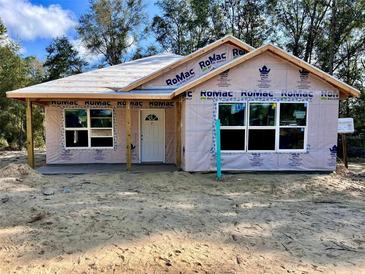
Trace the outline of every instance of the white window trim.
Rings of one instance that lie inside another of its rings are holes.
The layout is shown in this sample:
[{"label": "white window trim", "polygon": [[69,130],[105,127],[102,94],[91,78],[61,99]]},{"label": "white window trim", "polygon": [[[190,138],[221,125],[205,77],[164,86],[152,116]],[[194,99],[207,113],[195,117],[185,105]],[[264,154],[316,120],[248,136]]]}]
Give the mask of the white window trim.
[{"label": "white window trim", "polygon": [[[308,112],[309,106],[309,102],[291,101],[289,102],[280,102],[279,106],[278,107],[278,131],[276,135],[277,135],[277,151],[279,152],[288,153],[286,152],[295,153],[306,153],[307,151],[307,146],[308,126],[308,120],[309,110]],[[281,126],[280,123],[280,108],[282,103],[287,104],[305,104],[306,106],[306,124],[303,126],[299,126],[295,125],[291,126]],[[303,128],[304,130],[304,136],[303,149],[280,149],[279,147],[280,133],[280,129],[283,128]]]},{"label": "white window trim", "polygon": [[247,135],[247,108],[248,102],[244,101],[226,101],[222,102],[218,102],[217,105],[216,119],[219,119],[219,105],[222,104],[245,104],[245,117],[244,126],[221,126],[220,129],[231,130],[245,130],[245,146],[244,150],[221,150],[221,152],[226,153],[245,153],[247,144],[246,145]]},{"label": "white window trim", "polygon": [[[245,115],[245,126],[221,126],[220,129],[232,130],[239,129],[245,130],[245,150],[221,150],[222,153],[306,153],[307,151],[308,128],[309,114],[309,102],[297,101],[284,102],[270,101],[222,101],[217,103],[216,108],[217,110],[216,115],[216,119],[220,118],[219,117],[219,104],[246,104]],[[274,103],[276,104],[275,117],[275,126],[249,126],[249,108],[251,103],[266,103],[270,104]],[[303,126],[280,126],[280,108],[281,104],[290,104],[288,103],[297,104],[306,104],[306,124]],[[248,150],[249,129],[263,130],[267,129],[275,130],[275,150]],[[280,128],[304,128],[304,140],[303,149],[279,149],[280,133]]]},{"label": "white window trim", "polygon": [[[81,108],[65,108],[63,113],[64,117],[64,148],[70,150],[75,150],[90,149],[94,150],[105,149],[114,149],[115,144],[114,135],[114,112],[112,108],[87,108],[89,109]],[[112,112],[112,127],[104,128],[92,128],[91,125],[90,109],[94,109],[111,110]],[[87,127],[83,128],[67,128],[66,125],[66,111],[69,110],[75,110],[77,109],[85,109],[87,113]],[[66,144],[66,131],[73,131],[71,130],[77,131],[81,130],[89,132],[88,133],[88,146],[82,147],[67,147]],[[91,138],[112,138],[113,142],[113,146],[107,147],[92,147],[91,144]],[[91,130],[94,129],[101,129],[112,130],[112,132],[111,136],[91,136]]]},{"label": "white window trim", "polygon": [[[249,153],[271,153],[276,152],[277,137],[277,133],[278,109],[279,102],[273,101],[250,101],[249,103],[248,101],[247,114],[247,120],[248,118],[247,125],[247,136],[246,151]],[[249,125],[250,117],[250,105],[252,104],[276,104],[274,122],[274,126],[251,126]],[[275,140],[274,149],[272,150],[249,150],[248,146],[249,142],[249,131],[250,129],[255,130],[275,130]]]}]

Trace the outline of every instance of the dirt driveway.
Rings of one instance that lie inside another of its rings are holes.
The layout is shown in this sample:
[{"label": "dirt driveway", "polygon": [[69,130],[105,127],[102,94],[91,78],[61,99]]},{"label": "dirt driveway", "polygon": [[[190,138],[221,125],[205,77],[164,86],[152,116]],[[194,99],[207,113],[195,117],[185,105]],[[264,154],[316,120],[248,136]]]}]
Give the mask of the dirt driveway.
[{"label": "dirt driveway", "polygon": [[357,174],[237,174],[224,176],[224,182],[216,183],[213,174],[193,174],[182,172],[165,172],[144,174],[136,172],[119,172],[82,175],[42,176],[18,163],[24,160],[22,154],[2,152],[0,156],[2,168],[0,172],[0,273],[213,273],[365,273],[365,165],[360,163],[356,167]]}]

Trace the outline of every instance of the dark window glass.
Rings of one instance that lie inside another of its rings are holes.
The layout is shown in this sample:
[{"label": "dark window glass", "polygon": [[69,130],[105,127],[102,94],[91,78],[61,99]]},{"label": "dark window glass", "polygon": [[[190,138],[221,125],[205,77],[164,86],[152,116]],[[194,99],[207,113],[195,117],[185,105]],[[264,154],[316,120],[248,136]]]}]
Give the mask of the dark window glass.
[{"label": "dark window glass", "polygon": [[248,149],[251,150],[275,150],[275,130],[270,129],[270,130],[265,129],[263,130],[256,130],[250,129],[249,132]]},{"label": "dark window glass", "polygon": [[221,129],[221,150],[244,150],[245,148],[245,130],[240,129],[238,130],[234,129],[236,130]]},{"label": "dark window glass", "polygon": [[302,128],[281,128],[280,131],[279,148],[282,149],[304,149],[304,129]]},{"label": "dark window glass", "polygon": [[88,131],[86,130],[66,130],[66,147],[88,147]]},{"label": "dark window glass", "polygon": [[252,126],[275,126],[275,115],[276,103],[251,103],[250,106],[250,121],[249,125]]},{"label": "dark window glass", "polygon": [[297,126],[305,126],[306,124],[306,114],[307,108],[305,103],[281,103],[280,106],[280,125],[283,126],[288,126],[292,125]]},{"label": "dark window glass", "polygon": [[92,128],[111,128],[112,126],[112,110],[108,109],[91,109],[90,111],[90,115],[91,123],[90,123]]},{"label": "dark window glass", "polygon": [[245,112],[246,104],[238,103],[233,103],[227,104],[229,103],[225,104],[219,104],[219,118],[222,126],[244,126],[245,124]]},{"label": "dark window glass", "polygon": [[157,116],[153,114],[150,114],[146,116],[145,120],[148,121],[158,121],[159,120]]},{"label": "dark window glass", "polygon": [[65,124],[66,128],[82,128],[87,127],[87,111],[83,109],[75,109],[71,110],[65,110],[65,119],[66,123]]},{"label": "dark window glass", "polygon": [[112,126],[112,118],[91,118],[91,127],[94,128],[111,128]]},{"label": "dark window glass", "polygon": [[93,117],[112,117],[112,110],[108,109],[91,109],[90,112],[90,116]]},{"label": "dark window glass", "polygon": [[101,137],[97,138],[91,138],[91,147],[113,147],[113,138],[109,137]]}]

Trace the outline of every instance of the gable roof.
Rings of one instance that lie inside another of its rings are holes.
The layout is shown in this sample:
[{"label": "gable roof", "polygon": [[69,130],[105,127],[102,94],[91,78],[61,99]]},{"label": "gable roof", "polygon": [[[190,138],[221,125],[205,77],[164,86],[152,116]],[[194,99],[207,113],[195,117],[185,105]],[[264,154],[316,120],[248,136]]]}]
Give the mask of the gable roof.
[{"label": "gable roof", "polygon": [[186,91],[191,89],[204,82],[220,74],[261,54],[265,52],[270,52],[279,57],[299,67],[308,71],[314,75],[334,86],[344,93],[356,97],[360,95],[360,91],[343,82],[314,66],[298,58],[271,44],[267,44],[248,53],[208,73],[195,80],[184,85],[178,88],[172,93],[171,98],[172,98]]},{"label": "gable roof", "polygon": [[[269,52],[299,67],[308,71],[319,78],[337,88],[342,92],[351,96],[359,96],[360,92],[356,89],[315,67],[273,45],[269,44],[253,50],[253,48],[237,39],[232,36],[227,36],[185,57],[173,54],[164,54],[156,55],[108,67],[67,77],[12,91],[6,93],[7,97],[20,99],[24,98],[47,99],[54,98],[83,99],[87,98],[102,99],[171,99],[185,91],[189,90],[229,69],[245,62],[265,52]],[[237,58],[182,86],[175,89],[170,87],[151,88],[142,90],[135,88],[131,91],[119,88],[122,86],[130,88],[134,86],[138,87],[143,83],[147,82],[172,69],[226,42],[230,42],[236,45],[240,44],[242,48],[246,48],[249,52],[242,56]]]},{"label": "gable roof", "polygon": [[118,97],[116,90],[123,86],[127,86],[131,83],[146,76],[183,58],[182,56],[173,54],[160,54],[108,67],[87,72],[35,85],[8,92],[6,97],[13,98],[56,98],[57,96],[65,98],[80,98],[85,97],[104,98],[108,97],[112,98]]},{"label": "gable roof", "polygon": [[158,77],[163,74],[168,72],[177,67],[181,65],[210,51],[225,43],[230,43],[236,46],[249,52],[255,49],[254,48],[240,40],[231,35],[228,35],[188,55],[184,57],[167,67],[165,67],[153,73],[135,81],[124,87],[119,89],[122,91],[130,91],[137,88],[146,83]]}]

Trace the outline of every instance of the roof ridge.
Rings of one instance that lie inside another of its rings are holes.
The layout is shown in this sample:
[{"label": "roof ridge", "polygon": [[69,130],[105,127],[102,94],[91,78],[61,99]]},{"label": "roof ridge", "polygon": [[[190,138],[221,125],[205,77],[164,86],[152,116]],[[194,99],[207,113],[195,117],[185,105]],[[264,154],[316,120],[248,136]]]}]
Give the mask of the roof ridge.
[{"label": "roof ridge", "polygon": [[[178,55],[169,53],[162,53],[131,61],[113,66],[109,66],[104,68],[96,69],[62,78],[49,81],[17,89],[6,93],[8,97],[17,98],[26,98],[28,93],[34,93],[45,94],[55,92],[55,97],[57,92],[69,92],[71,96],[73,91],[77,90],[83,87],[85,91],[95,92],[96,90],[112,88],[115,89],[122,85],[126,85],[148,74],[176,61],[183,57]],[[93,83],[88,83],[89,80]]]},{"label": "roof ridge", "polygon": [[170,55],[182,57],[181,55],[173,54],[157,54],[153,55],[137,59],[128,61],[126,62],[101,68],[97,68],[92,70],[87,71],[76,74],[71,75],[61,78],[53,80],[48,81],[34,85],[35,86],[51,82],[58,81],[62,81],[66,79],[71,79],[80,76],[81,74],[83,75],[97,72],[98,71],[102,71],[113,68],[117,67],[121,67],[126,65],[129,64],[137,63],[139,61],[144,60],[151,59],[154,57],[164,55]]}]

